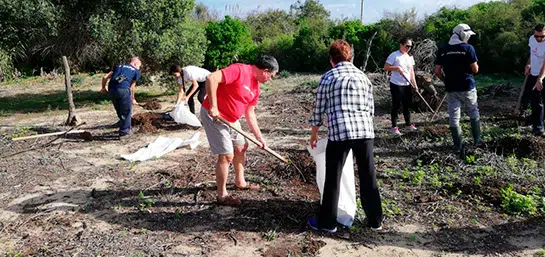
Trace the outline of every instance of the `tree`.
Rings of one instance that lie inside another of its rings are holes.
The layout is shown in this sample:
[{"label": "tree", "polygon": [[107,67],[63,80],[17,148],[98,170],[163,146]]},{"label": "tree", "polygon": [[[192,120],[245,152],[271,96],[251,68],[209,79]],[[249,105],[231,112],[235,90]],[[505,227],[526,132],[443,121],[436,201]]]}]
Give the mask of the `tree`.
[{"label": "tree", "polygon": [[301,0],[296,0],[298,1],[290,6],[290,14],[295,20],[297,24],[301,24],[305,19],[316,20],[328,19],[331,13],[323,7],[322,3],[321,5],[318,0],[305,0],[305,2],[301,2]]},{"label": "tree", "polygon": [[138,1],[108,1],[101,11],[93,15],[90,19],[90,26],[93,37],[98,39],[104,48],[106,57],[111,65],[126,57],[133,55],[139,55],[144,59],[145,67],[152,70],[158,70],[175,61],[190,64],[199,65],[203,63],[206,41],[204,31],[199,24],[193,22],[188,19],[193,9],[193,0],[140,0]]},{"label": "tree", "polygon": [[205,66],[212,70],[223,68],[234,62],[255,61],[256,48],[246,27],[240,20],[231,18],[230,16],[226,16],[222,21],[209,23],[206,29],[206,33],[209,43],[208,50],[206,53]]},{"label": "tree", "polygon": [[457,24],[462,23],[466,23],[469,15],[469,11],[456,8],[451,9],[444,7],[432,15],[427,17],[424,22],[424,31],[434,40],[440,44],[444,44],[448,42],[449,39],[452,34],[452,30]]},{"label": "tree", "polygon": [[272,38],[277,37],[283,35],[293,35],[296,31],[296,26],[293,19],[291,17],[286,11],[282,10],[274,10],[270,9],[263,12],[255,12],[248,15],[244,22],[248,28],[252,37],[254,41],[259,43],[268,38]]}]

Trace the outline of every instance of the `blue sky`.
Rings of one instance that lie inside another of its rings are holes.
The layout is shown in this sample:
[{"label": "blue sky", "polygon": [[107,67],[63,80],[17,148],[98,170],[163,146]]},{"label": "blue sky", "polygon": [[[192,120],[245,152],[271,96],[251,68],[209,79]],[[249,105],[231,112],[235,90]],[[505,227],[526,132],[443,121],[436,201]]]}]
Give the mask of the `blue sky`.
[{"label": "blue sky", "polygon": [[[443,6],[464,8],[480,2],[486,2],[490,0],[440,0],[436,1],[432,0],[365,0],[364,23],[372,23],[377,21],[382,18],[385,12],[395,12],[407,10],[414,7],[420,16],[432,13]],[[221,16],[228,14],[234,16],[244,16],[245,14],[254,10],[279,9],[289,10],[289,6],[297,0],[271,0],[267,1],[259,0],[195,0],[206,5],[211,9],[215,11]],[[330,11],[333,18],[359,18],[360,14],[360,0],[346,0],[342,1],[326,0],[319,1]]]}]

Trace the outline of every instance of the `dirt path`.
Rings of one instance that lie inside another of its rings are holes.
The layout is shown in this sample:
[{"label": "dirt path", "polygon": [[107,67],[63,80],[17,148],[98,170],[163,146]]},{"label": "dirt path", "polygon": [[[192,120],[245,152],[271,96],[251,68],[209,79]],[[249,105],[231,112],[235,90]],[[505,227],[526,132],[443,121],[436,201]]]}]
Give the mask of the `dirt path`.
[{"label": "dirt path", "polygon": [[[78,108],[78,114],[86,123],[82,128],[91,132],[95,138],[90,142],[75,138],[61,139],[46,147],[38,147],[51,139],[11,142],[12,135],[63,129],[60,125],[67,116],[64,110],[27,110],[0,116],[1,156],[16,155],[0,159],[0,254],[15,256],[18,252],[24,256],[450,256],[532,256],[545,247],[545,228],[539,215],[517,217],[508,215],[502,210],[498,190],[513,182],[518,191],[536,186],[544,191],[543,163],[523,166],[521,156],[515,170],[504,163],[508,156],[498,155],[494,149],[473,149],[477,164],[468,164],[456,158],[449,148],[450,142],[444,128],[445,119],[439,119],[433,126],[422,123],[427,114],[416,114],[414,118],[421,130],[398,139],[385,133],[389,125],[387,91],[380,88],[375,89],[377,110],[375,151],[378,175],[384,200],[387,231],[383,233],[371,232],[358,223],[351,229],[342,229],[335,235],[312,233],[305,226],[306,219],[314,215],[318,207],[319,193],[315,185],[314,166],[305,149],[309,135],[308,122],[309,109],[312,105],[312,83],[318,76],[293,76],[264,86],[264,93],[258,109],[258,120],[271,147],[295,160],[302,168],[302,173],[284,165],[252,146],[248,153],[247,178],[263,187],[260,192],[235,192],[245,200],[241,208],[220,207],[214,204],[214,159],[210,155],[206,138],[194,151],[188,148],[178,149],[158,159],[132,164],[119,159],[120,154],[132,153],[150,143],[159,135],[186,138],[200,130],[166,124],[155,133],[139,133],[123,141],[116,139],[115,116],[112,106],[91,101],[88,106]],[[496,127],[518,128],[514,121],[502,123],[491,119],[485,123],[488,135]],[[161,113],[173,108],[173,96],[156,97],[162,108],[153,112]],[[7,101],[18,95],[17,88],[8,91],[3,84],[0,98]],[[44,92],[62,90],[61,82],[44,87]],[[88,92],[96,78],[74,93]],[[494,167],[492,174],[477,173],[486,166]],[[149,111],[136,106],[135,114]],[[527,137],[525,130],[520,130],[522,137]],[[34,146],[32,151],[20,152]],[[502,101],[514,101],[504,97]]]}]

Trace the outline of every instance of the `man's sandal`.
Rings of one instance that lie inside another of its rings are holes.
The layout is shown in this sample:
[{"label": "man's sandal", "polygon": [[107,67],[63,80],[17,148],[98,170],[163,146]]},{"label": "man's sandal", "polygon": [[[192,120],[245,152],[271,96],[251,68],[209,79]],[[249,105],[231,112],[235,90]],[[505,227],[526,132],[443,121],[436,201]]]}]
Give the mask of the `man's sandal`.
[{"label": "man's sandal", "polygon": [[238,190],[249,190],[256,191],[260,189],[261,188],[259,184],[251,184],[249,181],[248,183],[247,181],[246,186],[242,187],[240,187],[235,184],[235,189]]},{"label": "man's sandal", "polygon": [[217,203],[218,205],[229,206],[239,206],[242,204],[240,199],[236,197],[229,195],[226,196],[221,198],[219,197],[217,197]]}]

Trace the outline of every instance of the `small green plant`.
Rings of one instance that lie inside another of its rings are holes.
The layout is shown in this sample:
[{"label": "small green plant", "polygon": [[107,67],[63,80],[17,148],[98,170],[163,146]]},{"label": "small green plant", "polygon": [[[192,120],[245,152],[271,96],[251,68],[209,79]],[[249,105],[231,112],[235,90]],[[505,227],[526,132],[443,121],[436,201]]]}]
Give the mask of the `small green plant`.
[{"label": "small green plant", "polygon": [[365,214],[364,209],[363,211],[362,205],[360,199],[357,199],[356,202],[357,207],[355,220],[361,224],[364,224]]},{"label": "small green plant", "polygon": [[526,169],[533,169],[537,168],[537,162],[534,160],[527,158],[523,158],[521,159],[522,165],[522,167]]},{"label": "small green plant", "polygon": [[99,105],[94,105],[96,106],[93,106],[89,109],[97,111],[102,109],[103,108]]},{"label": "small green plant", "polygon": [[382,201],[382,205],[383,213],[387,216],[391,217],[393,216],[402,214],[402,212],[400,208],[398,206],[397,202],[393,200],[386,199]]},{"label": "small green plant", "polygon": [[150,199],[145,199],[147,200],[143,203],[140,203],[140,211],[144,211],[148,210],[149,212],[148,208],[152,207],[154,204],[154,202]]},{"label": "small green plant", "polygon": [[84,80],[84,78],[79,76],[75,77],[74,76],[71,80],[72,87],[73,86],[77,86],[82,84]]},{"label": "small green plant", "polygon": [[15,252],[11,250],[10,250],[8,254],[9,257],[22,257],[22,253],[21,251]]},{"label": "small green plant", "polygon": [[482,183],[481,178],[482,177],[477,176],[475,177],[474,178],[474,183],[478,185],[480,185]]},{"label": "small green plant", "polygon": [[350,227],[349,232],[352,233],[359,233],[361,231],[361,227],[357,226],[358,225],[354,225]]},{"label": "small green plant", "polygon": [[139,232],[143,234],[148,232],[148,229],[147,229],[143,227],[139,230],[141,231]]},{"label": "small green plant", "polygon": [[443,185],[442,180],[441,182],[440,178],[438,174],[433,174],[433,176],[430,176],[428,180],[431,186],[435,189],[440,189]]},{"label": "small green plant", "polygon": [[143,191],[140,191],[138,195],[139,200],[140,199],[144,199],[145,197],[145,196]]},{"label": "small green plant", "polygon": [[475,164],[476,158],[474,155],[467,155],[469,156],[465,156],[465,163],[467,164],[471,164],[469,165]]},{"label": "small green plant", "polygon": [[500,189],[500,194],[503,198],[502,202],[502,206],[505,211],[510,214],[518,216],[523,215],[532,215],[536,213],[537,209],[537,204],[534,200],[532,196],[529,195],[527,196],[520,194],[513,190],[513,186],[511,183],[506,189]]},{"label": "small green plant", "polygon": [[416,234],[410,234],[409,237],[410,241],[414,241],[412,242],[416,241]]},{"label": "small green plant", "polygon": [[495,172],[495,168],[491,166],[478,166],[477,169],[477,173],[484,176],[492,176]]},{"label": "small green plant", "polygon": [[178,208],[175,212],[175,216],[179,218],[180,217],[182,216],[181,212]]},{"label": "small green plant", "polygon": [[412,183],[417,185],[421,185],[426,174],[425,171],[421,170],[419,170],[414,173],[411,180]]},{"label": "small green plant", "polygon": [[276,230],[269,230],[269,231],[264,233],[263,236],[264,239],[268,241],[271,241],[277,238],[278,235],[277,234]]},{"label": "small green plant", "polygon": [[543,249],[541,249],[537,251],[534,256],[539,257],[545,257],[545,250]]},{"label": "small green plant", "polygon": [[119,234],[120,237],[123,238],[127,235],[127,231],[121,231]]},{"label": "small green plant", "polygon": [[545,216],[545,197],[541,197],[541,208],[540,206],[539,210],[541,213],[541,215]]},{"label": "small green plant", "polygon": [[517,169],[518,161],[517,157],[514,155],[510,155],[512,156],[507,157],[506,162],[507,165],[510,169],[515,170]]},{"label": "small green plant", "polygon": [[85,213],[87,212],[89,208],[89,204],[85,203],[87,204],[85,204],[80,207],[80,211]]}]

